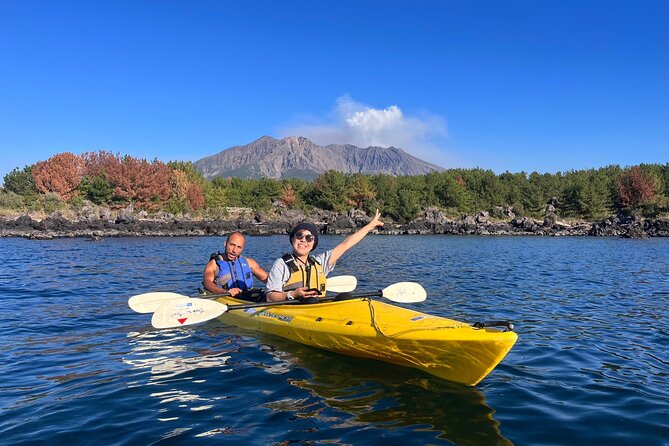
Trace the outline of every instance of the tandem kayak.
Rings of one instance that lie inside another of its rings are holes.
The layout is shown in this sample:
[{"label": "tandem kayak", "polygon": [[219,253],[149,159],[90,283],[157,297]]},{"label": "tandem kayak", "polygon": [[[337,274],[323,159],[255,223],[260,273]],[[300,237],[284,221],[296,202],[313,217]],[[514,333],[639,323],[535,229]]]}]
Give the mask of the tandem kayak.
[{"label": "tandem kayak", "polygon": [[[259,306],[226,312],[217,317],[223,323],[282,337],[303,344],[355,357],[378,360],[393,364],[415,368],[446,380],[472,386],[476,385],[498,365],[513,346],[517,339],[517,334],[512,331],[473,325],[404,308],[368,298],[357,298],[348,300],[323,302],[314,304]],[[248,302],[228,297],[220,297],[215,300],[228,306],[242,305]]]}]

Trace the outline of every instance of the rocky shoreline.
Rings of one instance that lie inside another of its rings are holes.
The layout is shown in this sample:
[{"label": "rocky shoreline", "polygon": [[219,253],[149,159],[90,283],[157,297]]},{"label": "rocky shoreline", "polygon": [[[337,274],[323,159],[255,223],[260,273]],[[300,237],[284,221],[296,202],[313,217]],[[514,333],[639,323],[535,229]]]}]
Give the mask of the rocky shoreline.
[{"label": "rocky shoreline", "polygon": [[[194,219],[187,215],[180,217],[165,213],[150,216],[144,211],[137,212],[131,207],[113,213],[110,209],[85,208],[67,219],[60,211],[39,219],[26,214],[15,217],[0,217],[0,237],[23,237],[33,239],[42,239],[83,237],[87,238],[157,236],[173,237],[180,236],[222,236],[237,230],[250,235],[287,234],[294,225],[305,220],[313,221],[323,234],[349,234],[370,220],[362,211],[352,210],[347,213],[340,213],[318,210],[308,214],[300,210],[276,209],[270,212],[255,212],[249,208],[228,208],[225,217],[217,219]],[[541,220],[516,216],[510,213],[501,217],[491,217],[487,211],[463,216],[457,219],[448,219],[439,209],[427,209],[423,214],[407,224],[401,224],[386,220],[385,227],[378,232],[391,235],[408,234],[495,235],[593,236],[607,236],[637,238],[660,237],[669,237],[669,219],[646,219],[618,216],[595,222],[561,222],[553,212]]]}]

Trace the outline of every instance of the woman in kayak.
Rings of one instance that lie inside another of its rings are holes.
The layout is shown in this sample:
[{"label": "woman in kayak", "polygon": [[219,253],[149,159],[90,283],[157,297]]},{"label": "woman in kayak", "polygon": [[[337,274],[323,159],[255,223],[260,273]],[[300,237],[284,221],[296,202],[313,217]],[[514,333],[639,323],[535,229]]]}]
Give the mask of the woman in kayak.
[{"label": "woman in kayak", "polygon": [[311,252],[318,246],[318,231],[312,223],[301,223],[294,227],[289,236],[292,247],[292,254],[287,254],[276,260],[270,269],[266,287],[266,301],[277,301],[295,299],[301,300],[325,296],[326,286],[326,276],[334,269],[336,262],[346,251],[354,246],[368,234],[371,230],[384,224],[380,219],[380,213],[377,208],[374,218],[366,225],[348,237],[334,248],[318,255],[311,255]]}]

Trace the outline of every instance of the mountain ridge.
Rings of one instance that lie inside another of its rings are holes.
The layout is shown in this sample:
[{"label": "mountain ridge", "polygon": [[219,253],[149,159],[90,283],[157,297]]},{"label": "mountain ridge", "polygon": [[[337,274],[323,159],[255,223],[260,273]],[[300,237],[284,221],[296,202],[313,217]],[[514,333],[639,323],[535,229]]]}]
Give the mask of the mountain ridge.
[{"label": "mountain ridge", "polygon": [[206,178],[223,177],[258,178],[271,178],[278,179],[294,177],[311,180],[328,170],[335,170],[345,173],[354,173],[402,175],[417,175],[435,171],[444,171],[441,167],[419,159],[398,148],[392,147],[386,148],[375,146],[362,148],[349,144],[332,144],[321,147],[303,136],[294,136],[278,139],[268,136],[264,136],[244,146],[233,146],[218,153],[195,161],[194,165]]}]

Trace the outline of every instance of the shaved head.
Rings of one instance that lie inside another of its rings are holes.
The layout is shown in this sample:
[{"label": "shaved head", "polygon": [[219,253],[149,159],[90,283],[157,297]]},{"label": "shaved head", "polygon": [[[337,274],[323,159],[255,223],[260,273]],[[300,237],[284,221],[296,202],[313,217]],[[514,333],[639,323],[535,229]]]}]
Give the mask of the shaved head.
[{"label": "shaved head", "polygon": [[239,257],[244,248],[245,244],[245,239],[244,235],[240,232],[237,231],[230,234],[227,239],[225,245],[225,250],[226,256],[228,260],[233,260]]}]

